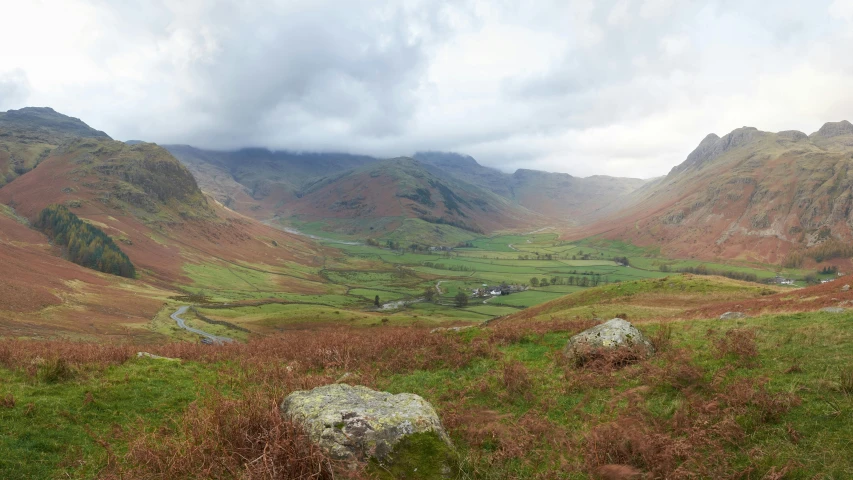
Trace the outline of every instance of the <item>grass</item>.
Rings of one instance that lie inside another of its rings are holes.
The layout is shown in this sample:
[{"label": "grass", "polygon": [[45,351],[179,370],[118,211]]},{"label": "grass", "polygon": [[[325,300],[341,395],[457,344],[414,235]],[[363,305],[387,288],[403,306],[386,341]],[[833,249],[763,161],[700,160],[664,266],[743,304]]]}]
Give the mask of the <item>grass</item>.
[{"label": "grass", "polygon": [[[655,341],[659,352],[652,358],[620,368],[605,362],[579,368],[565,364],[560,353],[568,337],[595,322],[563,319],[531,323],[510,318],[487,328],[430,335],[429,327],[298,330],[244,344],[214,349],[186,344],[145,347],[154,353],[185,359],[181,362],[134,359],[132,347],[6,341],[0,345],[2,418],[0,478],[54,478],[61,474],[76,478],[208,478],[233,478],[247,466],[238,453],[250,448],[233,427],[255,436],[258,447],[271,450],[306,448],[272,408],[290,391],[331,382],[345,372],[354,372],[358,383],[394,393],[409,392],[421,395],[435,406],[458,450],[451,462],[457,478],[599,478],[617,463],[626,471],[637,471],[661,478],[674,478],[677,471],[699,478],[742,478],[839,479],[853,476],[853,450],[848,437],[853,424],[853,398],[846,366],[853,363],[853,324],[848,316],[819,313],[798,313],[729,321],[707,320],[641,323],[638,327]],[[31,365],[39,359],[66,358],[70,374],[51,381]],[[262,420],[280,433],[252,427]],[[267,478],[249,471],[242,478]]]},{"label": "grass", "polygon": [[[64,469],[73,470],[75,478],[94,478],[109,460],[108,453],[97,441],[111,439],[137,422],[165,424],[170,416],[183,409],[200,394],[201,384],[215,382],[216,373],[203,365],[162,362],[140,359],[109,367],[75,373],[72,379],[52,382],[30,377],[22,371],[0,369],[0,397],[13,398],[15,405],[0,409],[0,422],[4,431],[0,438],[0,451],[5,452],[0,461],[0,477],[7,479],[57,478]],[[125,453],[121,447],[113,452],[119,455]]]},{"label": "grass", "polygon": [[[301,268],[291,272],[292,264],[279,266],[206,264],[185,266],[185,273],[194,282],[185,289],[192,293],[206,295],[212,302],[231,303],[275,300],[311,304],[298,307],[271,306],[255,310],[238,307],[231,313],[219,310],[213,314],[239,323],[256,334],[264,334],[278,328],[290,328],[294,324],[336,322],[343,316],[351,323],[372,325],[375,321],[370,312],[377,294],[381,303],[421,297],[426,289],[441,281],[444,294],[436,304],[408,306],[388,317],[390,322],[409,324],[428,314],[435,322],[465,320],[477,322],[512,313],[512,309],[540,306],[566,293],[589,290],[576,283],[595,279],[604,284],[628,283],[639,280],[664,278],[674,275],[659,271],[658,265],[667,264],[674,268],[700,265],[692,260],[661,259],[658,251],[594,238],[576,242],[560,241],[553,232],[528,235],[513,234],[474,238],[452,238],[452,242],[437,245],[455,245],[455,241],[471,241],[473,247],[455,248],[451,253],[407,250],[396,251],[364,245],[333,244],[342,255],[326,258],[322,269]],[[522,294],[494,299],[484,306],[478,299],[462,312],[451,299],[459,291],[467,293],[482,286],[503,284],[528,285],[532,278],[556,280],[558,284],[532,288]],[[663,299],[652,305],[592,307],[592,303],[608,298],[593,299],[566,313],[578,316],[628,314],[638,318],[675,315],[683,309],[667,307]],[[762,279],[776,274],[774,268],[759,265],[707,263],[708,268],[757,274]],[[306,232],[334,239],[358,240],[354,236],[328,233],[321,224],[299,223],[297,227]],[[611,259],[625,256],[630,259],[631,267],[620,266]],[[171,332],[185,338],[179,331],[159,328],[165,333]],[[624,290],[617,289],[612,292],[621,296]],[[347,314],[333,313],[343,308]]]}]

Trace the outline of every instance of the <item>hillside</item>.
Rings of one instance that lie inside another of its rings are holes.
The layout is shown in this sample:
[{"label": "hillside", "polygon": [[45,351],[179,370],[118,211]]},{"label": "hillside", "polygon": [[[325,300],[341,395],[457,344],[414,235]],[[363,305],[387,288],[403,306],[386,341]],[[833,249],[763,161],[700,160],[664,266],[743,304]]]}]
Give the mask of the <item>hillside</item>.
[{"label": "hillside", "polygon": [[[291,205],[315,189],[318,183],[368,165],[378,165],[379,160],[371,157],[338,153],[274,152],[261,148],[244,149],[232,152],[203,150],[183,145],[169,145],[165,147],[193,173],[203,191],[211,195],[224,205],[238,212],[264,221],[291,211],[303,209],[302,205]],[[624,196],[645,184],[645,180],[599,176],[582,178],[560,173],[553,173],[522,169],[510,174],[481,165],[470,156],[444,152],[418,152],[413,156],[429,173],[445,182],[463,182],[500,197],[506,202],[550,218],[554,222],[568,221],[575,224],[587,223],[613,210]]]},{"label": "hillside", "polygon": [[621,199],[646,184],[646,180],[597,175],[583,178],[565,174],[526,169],[519,169],[510,174],[481,165],[470,156],[441,152],[419,152],[413,157],[430,166],[433,173],[444,178],[456,178],[488,190],[532,211],[561,222],[583,225],[619,208]]},{"label": "hillside", "polygon": [[809,135],[797,131],[765,132],[749,127],[740,128],[722,137],[708,135],[690,155],[664,178],[636,191],[626,201],[626,209],[582,232],[573,232],[574,237],[595,233],[645,246],[660,246],[666,254],[677,257],[736,259],[788,264],[792,266],[813,265],[816,261],[851,256],[841,246],[853,239],[851,208],[853,204],[853,181],[848,175],[853,158],[853,125],[846,121],[824,125],[819,131]]},{"label": "hillside", "polygon": [[451,178],[440,178],[432,173],[419,161],[409,158],[400,158],[376,162],[361,168],[319,179],[307,186],[303,196],[285,208],[285,213],[312,221],[319,219],[339,223],[350,234],[360,233],[380,236],[399,227],[404,219],[414,219],[438,226],[449,226],[475,234],[480,234],[505,229],[527,228],[543,221],[541,217],[518,206],[506,199],[479,187]]},{"label": "hillside", "polygon": [[[165,298],[183,293],[188,285],[203,289],[207,282],[220,280],[199,275],[207,269],[245,268],[269,277],[268,285],[275,291],[326,293],[325,280],[312,273],[323,250],[310,241],[272,228],[227,209],[202,193],[191,173],[163,148],[149,143],[124,144],[102,136],[76,137],[71,130],[48,140],[60,144],[47,151],[37,167],[21,174],[0,189],[2,235],[0,253],[5,268],[2,289],[7,299],[0,306],[0,316],[8,320],[4,328],[35,335],[48,330],[53,335],[102,335],[120,331],[135,338],[158,337],[153,332],[144,331],[163,305]],[[106,233],[129,258],[135,268],[135,279],[119,279],[86,269],[65,260],[69,252],[51,244],[45,236],[28,226],[50,205],[63,205],[84,221]],[[0,131],[11,151],[25,149],[30,139],[45,135],[43,127],[5,115]]]},{"label": "hillside", "polygon": [[49,108],[30,107],[0,113],[0,187],[18,176],[31,170],[57,146],[71,139],[81,137],[103,139],[111,138],[103,132],[92,129],[80,120],[60,114]]},{"label": "hillside", "polygon": [[166,145],[166,149],[182,162],[192,173],[198,181],[202,190],[211,195],[224,205],[241,213],[265,220],[271,218],[275,210],[283,204],[295,200],[301,196],[307,182],[316,178],[349,170],[376,161],[371,157],[334,153],[306,153],[282,151],[275,152],[260,148],[250,148],[231,152],[203,150],[184,145]]},{"label": "hillside", "polygon": [[[2,424],[0,474],[4,478],[98,478],[108,474],[120,478],[234,478],[237,471],[244,478],[428,478],[565,478],[582,480],[655,478],[772,479],[852,478],[849,432],[853,424],[853,379],[847,367],[853,360],[853,325],[847,315],[809,310],[773,314],[751,306],[772,297],[835,297],[849,305],[853,291],[829,293],[827,286],[768,296],[759,287],[718,278],[675,278],[603,286],[561,298],[529,316],[523,311],[475,329],[438,331],[419,323],[406,326],[378,325],[368,328],[311,325],[222,347],[177,343],[144,346],[145,351],[161,357],[138,358],[139,345],[5,340],[0,345],[0,391]],[[434,444],[415,443],[415,449],[395,447],[395,459],[413,459],[390,467],[371,461],[358,470],[313,445],[292,416],[281,413],[278,407],[289,393],[334,383],[338,378],[376,390],[419,395],[433,407],[455,448],[445,459],[435,454]],[[600,353],[584,363],[569,361],[564,354],[569,338],[603,321],[576,309],[600,301],[624,311],[658,307],[681,309],[700,303],[703,295],[709,303],[721,300],[749,303],[749,318],[719,319],[717,314],[631,320],[656,350],[649,358],[629,349]],[[437,457],[449,465],[451,476],[435,468]]]}]

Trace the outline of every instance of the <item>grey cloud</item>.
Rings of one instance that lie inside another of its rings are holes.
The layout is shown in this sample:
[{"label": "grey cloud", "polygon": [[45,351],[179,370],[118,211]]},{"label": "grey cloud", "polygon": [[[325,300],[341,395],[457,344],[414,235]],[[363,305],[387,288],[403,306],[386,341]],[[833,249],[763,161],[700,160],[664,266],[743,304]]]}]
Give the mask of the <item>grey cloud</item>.
[{"label": "grey cloud", "polygon": [[[32,89],[29,100],[79,117],[118,138],[141,138],[162,143],[187,143],[206,148],[268,147],[277,149],[334,150],[385,156],[408,154],[420,150],[454,150],[474,155],[480,162],[501,168],[535,167],[581,174],[599,173],[650,176],[665,173],[711,130],[723,134],[746,123],[761,128],[815,130],[823,121],[842,117],[853,96],[845,86],[853,74],[849,20],[830,16],[830,0],[816,0],[805,10],[797,0],[781,0],[770,7],[758,0],[663,1],[659,0],[547,0],[540,2],[469,0],[450,2],[427,0],[322,0],[185,2],[176,0],[133,1],[81,0],[97,5],[100,16],[90,28],[97,31],[79,46],[99,70],[86,72],[89,82],[70,81],[53,91]],[[0,103],[12,96],[12,87],[0,80]],[[19,100],[28,91],[15,86]]]},{"label": "grey cloud", "polygon": [[28,78],[25,71],[18,69],[7,72],[0,72],[0,109],[4,110],[12,108],[16,108],[20,107],[30,94],[30,86]]}]

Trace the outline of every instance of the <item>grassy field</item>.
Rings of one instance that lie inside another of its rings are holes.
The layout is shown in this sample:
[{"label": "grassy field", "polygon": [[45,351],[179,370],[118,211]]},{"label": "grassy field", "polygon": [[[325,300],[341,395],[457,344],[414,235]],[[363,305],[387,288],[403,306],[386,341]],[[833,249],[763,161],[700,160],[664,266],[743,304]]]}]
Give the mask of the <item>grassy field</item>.
[{"label": "grassy field", "polygon": [[[816,312],[778,313],[737,320],[639,318],[637,327],[654,341],[657,351],[653,358],[631,362],[604,358],[581,366],[565,362],[561,352],[569,336],[598,322],[578,315],[576,308],[618,305],[624,309],[652,308],[651,300],[666,298],[666,307],[691,308],[700,296],[708,302],[781,297],[762,295],[761,287],[718,278],[675,277],[591,288],[529,310],[485,304],[449,310],[464,320],[516,312],[485,327],[461,332],[429,333],[434,324],[422,323],[440,307],[427,303],[414,305],[405,315],[422,317],[401,328],[393,320],[348,327],[369,317],[338,309],[338,325],[294,325],[287,332],[215,349],[186,343],[145,347],[148,351],[182,361],[135,358],[139,347],[52,342],[0,341],[0,450],[0,478],[269,478],[245,460],[283,449],[310,448],[278,415],[276,406],[289,391],[330,383],[348,371],[353,382],[396,393],[418,393],[434,405],[457,449],[451,479],[533,478],[597,479],[612,471],[657,478],[767,478],[839,480],[853,477],[853,374],[853,322],[850,315]],[[266,305],[225,311],[236,322],[262,322],[279,315],[291,318],[317,311],[313,305]],[[283,453],[269,458],[280,471],[295,471],[316,457]],[[340,470],[336,478],[374,477],[377,473]],[[260,426],[282,425],[273,438]]]},{"label": "grassy field", "polygon": [[[185,273],[193,282],[185,288],[189,293],[206,296],[209,301],[221,303],[248,302],[279,302],[251,313],[244,307],[206,311],[212,318],[244,323],[253,333],[264,334],[303,323],[337,322],[340,314],[330,313],[342,309],[358,324],[372,324],[383,320],[406,325],[428,314],[434,322],[462,320],[477,323],[553,300],[564,294],[585,290],[598,285],[611,285],[645,279],[658,279],[679,274],[661,271],[662,264],[672,270],[703,265],[712,270],[754,275],[757,280],[776,276],[777,268],[769,265],[729,264],[660,258],[659,251],[594,238],[576,242],[560,241],[554,233],[527,235],[500,235],[488,237],[453,239],[466,243],[449,251],[405,248],[391,250],[382,242],[377,246],[335,243],[344,240],[353,241],[352,237],[328,234],[329,246],[339,249],[340,255],[326,258],[315,268],[303,266],[294,272],[286,265],[271,267],[214,263],[186,266]],[[521,285],[523,291],[498,298],[472,298],[471,293],[482,286]],[[428,306],[423,301],[425,291],[433,289],[440,281],[442,290]],[[303,223],[298,228],[319,236],[323,236],[322,225]],[[633,313],[646,318],[655,310],[647,306],[633,306]],[[460,291],[469,296],[468,305],[458,306],[454,298]],[[782,274],[799,278],[809,272],[786,269]],[[381,304],[388,307],[377,309],[373,304],[377,295]],[[591,308],[579,306],[577,313],[587,314]],[[299,307],[282,307],[281,302],[297,303]],[[627,267],[613,259],[629,259]]]}]

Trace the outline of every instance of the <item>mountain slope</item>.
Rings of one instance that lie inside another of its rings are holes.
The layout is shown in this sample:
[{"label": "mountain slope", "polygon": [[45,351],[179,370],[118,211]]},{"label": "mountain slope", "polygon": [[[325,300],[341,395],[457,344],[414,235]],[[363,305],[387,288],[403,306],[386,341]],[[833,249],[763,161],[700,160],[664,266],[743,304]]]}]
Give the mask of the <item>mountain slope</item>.
[{"label": "mountain slope", "polygon": [[[227,210],[204,196],[189,171],[165,150],[156,145],[144,143],[129,145],[111,140],[77,139],[57,148],[35,169],[0,189],[0,202],[13,206],[22,215],[32,220],[49,204],[64,204],[80,217],[91,221],[118,240],[135,265],[160,280],[169,284],[187,282],[182,268],[186,262],[203,262],[210,256],[243,262],[275,264],[281,261],[296,261],[313,258],[313,246],[303,240],[265,226]],[[273,252],[258,237],[276,239],[289,248]]]},{"label": "mountain slope", "polygon": [[392,231],[404,218],[417,219],[437,225],[448,225],[475,233],[485,233],[501,229],[522,228],[534,225],[543,219],[504,198],[473,185],[450,178],[440,178],[432,173],[419,161],[406,157],[376,162],[361,168],[319,179],[307,187],[302,198],[285,207],[285,213],[307,219],[339,219],[341,224],[346,224],[353,234],[358,231],[367,232],[372,228],[377,233]]},{"label": "mountain slope", "polygon": [[557,173],[526,169],[518,169],[511,175],[492,168],[482,166],[471,157],[453,153],[437,152],[419,152],[413,157],[432,167],[431,171],[439,176],[456,178],[478,186],[512,201],[523,207],[558,221],[567,221],[574,224],[581,224],[590,222],[617,208],[620,204],[620,199],[644,185],[646,181],[641,179],[601,176],[601,175],[582,178],[563,173]]},{"label": "mountain slope", "polygon": [[57,146],[71,139],[83,137],[87,138],[110,139],[105,133],[91,128],[80,120],[60,114],[49,108],[30,107],[0,113],[0,187],[18,176],[31,170]]},{"label": "mountain slope", "polygon": [[849,174],[853,160],[853,126],[847,121],[827,124],[810,136],[798,131],[771,133],[748,127],[739,128],[722,137],[711,134],[679,165],[664,178],[630,195],[627,209],[596,225],[587,231],[644,245],[660,245],[666,253],[678,256],[737,259],[781,263],[793,252],[801,252],[808,258],[810,250],[822,245],[827,249],[833,242],[846,243],[853,239],[853,177]]},{"label": "mountain slope", "polygon": [[372,157],[335,153],[324,153],[274,152],[266,149],[254,148],[228,152],[202,150],[183,145],[167,145],[166,149],[182,162],[198,180],[201,188],[226,206],[242,213],[264,219],[271,217],[274,210],[283,204],[294,200],[301,195],[306,183],[312,179],[349,170],[376,161]]},{"label": "mountain slope", "polygon": [[[370,157],[337,153],[312,153],[274,152],[264,149],[245,149],[233,152],[208,151],[180,145],[171,145],[165,147],[193,173],[202,189],[223,204],[241,213],[263,220],[268,220],[277,214],[302,208],[290,204],[298,201],[320,179],[333,177],[364,166],[376,164],[380,160]],[[599,176],[580,178],[564,174],[521,169],[511,175],[482,165],[470,156],[444,152],[418,152],[414,156],[429,173],[446,182],[461,182],[478,187],[515,205],[551,218],[553,222],[587,223],[601,216],[620,204],[620,199],[645,183],[645,180]]]},{"label": "mountain slope", "polygon": [[[147,143],[125,144],[83,129],[82,133],[93,136],[75,137],[73,128],[66,133],[45,132],[43,126],[5,115],[0,134],[11,151],[23,151],[31,140],[54,134],[48,141],[55,142],[39,161],[37,167],[16,176],[11,182],[0,187],[0,262],[4,266],[0,289],[0,329],[9,334],[82,336],[122,334],[137,338],[158,336],[147,330],[166,298],[186,291],[186,287],[203,288],[206,281],[219,281],[216,276],[198,276],[206,270],[229,272],[236,267],[257,273],[272,294],[278,292],[325,293],[329,288],[317,272],[325,249],[306,239],[280,231],[227,209],[202,193],[190,172],[162,147]],[[65,251],[28,226],[47,205],[64,205],[80,218],[104,232],[127,254],[137,271],[136,279],[125,279],[86,269],[64,259]]]}]

